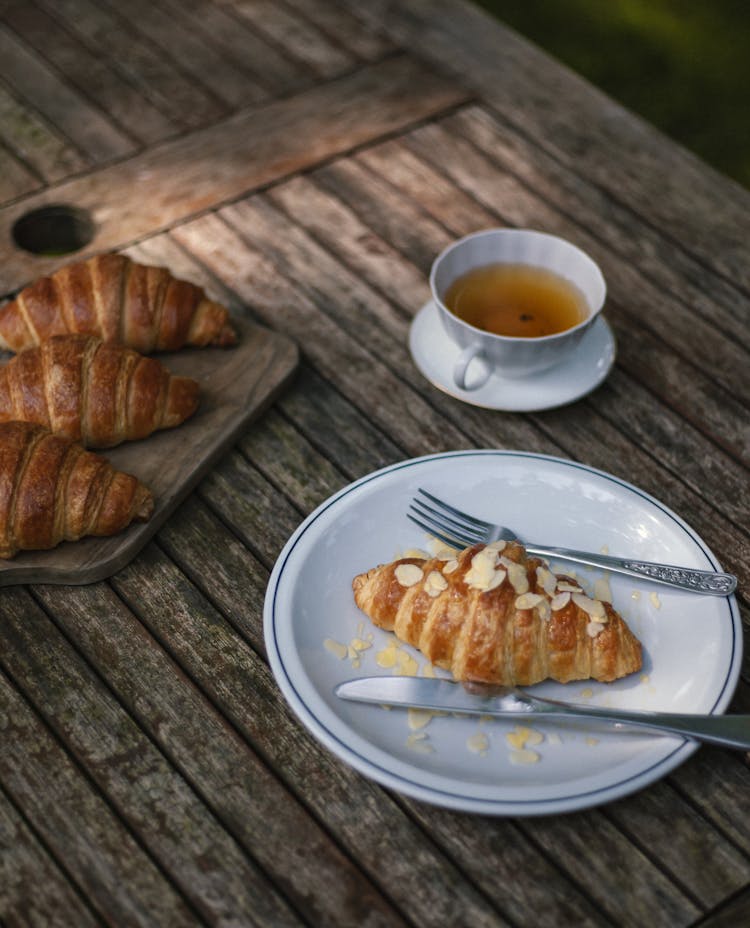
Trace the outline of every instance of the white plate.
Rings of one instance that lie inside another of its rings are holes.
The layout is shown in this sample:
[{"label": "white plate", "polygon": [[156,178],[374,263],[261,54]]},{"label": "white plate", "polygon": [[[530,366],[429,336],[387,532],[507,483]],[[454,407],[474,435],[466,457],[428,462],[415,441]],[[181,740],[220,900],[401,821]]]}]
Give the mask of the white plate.
[{"label": "white plate", "polygon": [[410,327],[409,346],[414,362],[422,374],[439,389],[460,400],[479,407],[512,412],[532,412],[558,407],[572,402],[593,391],[607,376],[615,360],[615,338],[604,317],[600,315],[585,335],[569,359],[550,370],[526,378],[504,378],[494,373],[484,385],[475,390],[461,390],[454,383],[452,371],[460,350],[446,334],[434,303],[430,300],[416,315]]},{"label": "white plate", "polygon": [[[271,666],[284,696],[304,724],[333,753],[379,783],[413,797],[450,808],[489,814],[525,815],[558,813],[603,803],[642,788],[683,762],[697,747],[677,737],[605,731],[556,723],[534,724],[545,740],[534,748],[539,762],[519,765],[506,737],[515,728],[511,722],[451,717],[434,718],[420,731],[410,731],[408,711],[343,702],[333,694],[334,685],[357,676],[394,672],[378,665],[377,657],[394,637],[372,626],[353,604],[351,578],[411,547],[424,546],[424,537],[403,515],[420,485],[463,509],[509,525],[530,540],[707,569],[719,569],[718,562],[697,534],[659,501],[615,477],[570,461],[520,452],[462,451],[401,462],[358,480],[321,505],[299,527],[284,548],[271,575],[264,610],[264,630]],[[720,713],[727,707],[739,676],[742,642],[740,616],[734,599],[700,596],[613,575],[609,579],[614,603],[644,644],[644,671],[611,684],[581,683],[539,685],[539,693],[600,705],[679,712]],[[372,636],[372,646],[355,661],[337,656],[330,648]],[[602,573],[577,571],[583,585],[589,588]],[[402,647],[423,669],[426,662],[417,651]],[[487,753],[473,752],[484,737]]]}]

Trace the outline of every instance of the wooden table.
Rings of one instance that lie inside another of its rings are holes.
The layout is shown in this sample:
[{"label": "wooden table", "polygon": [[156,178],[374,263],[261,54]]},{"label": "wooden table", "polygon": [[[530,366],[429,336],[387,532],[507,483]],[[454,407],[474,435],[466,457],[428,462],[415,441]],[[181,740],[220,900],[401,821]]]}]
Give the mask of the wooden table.
[{"label": "wooden table", "polygon": [[[462,0],[356,3],[351,0],[100,0],[7,0],[0,5],[0,293],[7,294],[69,259],[33,256],[14,247],[9,233],[15,219],[43,205],[65,203],[90,211],[99,231],[81,256],[115,248],[200,283],[235,312],[296,340],[302,357],[294,383],[243,435],[136,558],[112,578],[86,586],[18,585],[0,590],[0,922],[4,925],[289,925],[736,926],[750,920],[750,775],[746,756],[704,747],[665,779],[617,803],[564,816],[507,819],[448,812],[384,790],[343,765],[306,733],[281,696],[266,663],[261,610],[270,569],[289,534],[316,505],[353,480],[389,463],[432,452],[476,447],[518,449],[575,459],[633,482],[685,517],[739,578],[741,603],[750,584],[750,393],[747,386],[750,328],[749,196],[536,49]],[[432,387],[414,367],[406,344],[410,320],[428,296],[426,276],[435,253],[461,234],[499,224],[543,229],[575,240],[600,262],[610,287],[606,315],[617,336],[618,360],[606,383],[585,399],[547,413],[509,414],[464,405]],[[749,711],[746,675],[731,708]]]}]

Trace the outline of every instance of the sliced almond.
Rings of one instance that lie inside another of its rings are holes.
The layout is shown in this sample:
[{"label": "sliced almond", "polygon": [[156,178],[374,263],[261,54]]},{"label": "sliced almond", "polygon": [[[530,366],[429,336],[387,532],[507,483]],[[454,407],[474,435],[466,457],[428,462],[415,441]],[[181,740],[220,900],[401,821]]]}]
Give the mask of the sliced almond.
[{"label": "sliced almond", "polygon": [[550,605],[552,611],[558,611],[567,606],[571,599],[571,592],[562,592],[556,594],[552,599]]},{"label": "sliced almond", "polygon": [[399,564],[396,568],[394,572],[396,579],[401,586],[408,588],[420,582],[424,576],[423,571],[420,567],[414,564]]},{"label": "sliced almond", "polygon": [[515,601],[515,607],[522,610],[536,607],[541,603],[546,601],[541,594],[537,594],[529,592],[525,592],[517,597]]},{"label": "sliced almond", "polygon": [[603,630],[604,626],[601,622],[592,621],[587,624],[586,628],[586,632],[589,637],[594,638]]},{"label": "sliced almond", "polygon": [[545,567],[539,566],[536,571],[537,581],[547,595],[551,597],[554,595],[557,583],[557,579],[553,573]]},{"label": "sliced almond", "polygon": [[444,591],[448,586],[448,582],[445,578],[439,571],[433,570],[427,576],[424,588],[428,595],[434,598]]},{"label": "sliced almond", "polygon": [[604,604],[600,601],[592,599],[584,594],[572,593],[572,599],[575,604],[589,615],[592,620],[596,622],[607,622],[607,617],[606,610]]},{"label": "sliced almond", "polygon": [[441,540],[433,536],[428,536],[428,546],[430,551],[435,558],[442,560],[448,560],[456,556],[458,549],[452,547]]},{"label": "sliced almond", "polygon": [[402,556],[404,558],[416,558],[426,560],[430,558],[429,553],[421,549],[415,548],[407,549]]},{"label": "sliced almond", "polygon": [[472,558],[471,566],[465,577],[467,585],[475,589],[486,590],[493,577],[495,565],[497,561],[497,555],[494,551],[484,548]]},{"label": "sliced almond", "polygon": [[510,561],[507,567],[509,581],[517,594],[525,594],[529,589],[528,577],[526,569],[523,565]]},{"label": "sliced almond", "polygon": [[558,592],[583,593],[583,591],[581,587],[575,584],[568,583],[564,581],[558,581],[556,588]]},{"label": "sliced almond", "polygon": [[499,587],[503,582],[507,574],[505,570],[500,569],[496,569],[488,584],[485,589],[485,592]]},{"label": "sliced almond", "polygon": [[507,542],[504,540],[500,539],[495,541],[488,544],[485,548],[499,552],[503,551],[506,546]]},{"label": "sliced almond", "polygon": [[445,563],[442,569],[443,574],[447,575],[452,573],[458,568],[459,562],[455,557]]}]

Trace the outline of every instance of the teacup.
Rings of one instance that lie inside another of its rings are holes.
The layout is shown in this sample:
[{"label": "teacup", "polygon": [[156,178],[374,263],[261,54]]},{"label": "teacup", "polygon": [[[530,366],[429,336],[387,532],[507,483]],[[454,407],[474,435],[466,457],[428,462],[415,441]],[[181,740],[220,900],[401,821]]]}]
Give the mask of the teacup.
[{"label": "teacup", "polygon": [[[542,372],[565,361],[574,351],[603,308],[606,292],[606,284],[598,265],[583,251],[568,241],[549,234],[529,230],[491,229],[469,235],[448,246],[434,261],[430,275],[430,286],[445,332],[461,351],[452,369],[456,386],[463,390],[479,389],[494,372],[505,378],[522,378]],[[573,285],[582,296],[582,320],[564,331],[537,337],[523,337],[494,334],[469,323],[452,312],[445,303],[446,293],[455,281],[472,270],[495,264],[521,265],[549,271]],[[477,361],[471,379],[467,375],[472,361]]]}]

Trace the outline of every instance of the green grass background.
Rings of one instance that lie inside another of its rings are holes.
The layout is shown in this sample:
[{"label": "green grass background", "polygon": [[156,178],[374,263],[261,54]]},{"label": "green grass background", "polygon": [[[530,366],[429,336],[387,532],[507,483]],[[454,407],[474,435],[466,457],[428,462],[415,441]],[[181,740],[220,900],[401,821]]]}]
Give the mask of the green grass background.
[{"label": "green grass background", "polygon": [[480,5],[613,97],[726,174],[750,189],[750,0],[479,0]]}]

